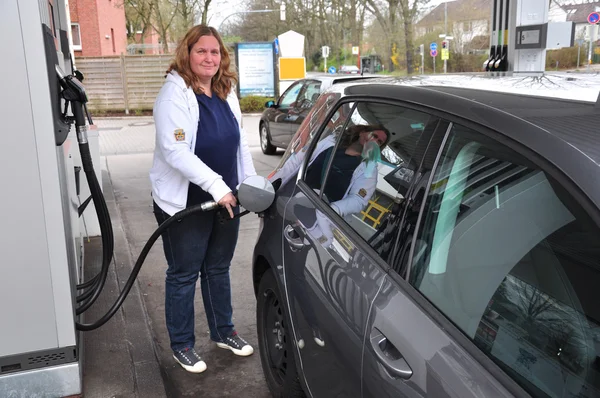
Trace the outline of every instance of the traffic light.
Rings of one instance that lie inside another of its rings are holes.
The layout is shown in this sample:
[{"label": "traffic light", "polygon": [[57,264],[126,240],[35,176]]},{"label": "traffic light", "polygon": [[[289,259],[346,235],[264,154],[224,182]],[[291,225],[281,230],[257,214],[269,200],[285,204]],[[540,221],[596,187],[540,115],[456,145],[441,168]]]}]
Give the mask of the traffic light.
[{"label": "traffic light", "polygon": [[448,42],[449,41],[446,40],[442,41],[442,49],[448,49]]}]

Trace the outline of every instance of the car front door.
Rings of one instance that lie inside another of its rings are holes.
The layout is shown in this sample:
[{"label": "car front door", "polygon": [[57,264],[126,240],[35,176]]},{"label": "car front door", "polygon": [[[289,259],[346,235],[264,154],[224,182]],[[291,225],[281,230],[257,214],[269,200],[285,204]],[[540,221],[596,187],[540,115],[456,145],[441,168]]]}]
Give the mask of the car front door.
[{"label": "car front door", "polygon": [[[385,244],[396,232],[392,229],[381,230],[389,224],[384,220],[393,213],[394,202],[403,198],[386,183],[379,170],[393,170],[385,154],[394,149],[410,148],[401,159],[395,155],[395,162],[405,161],[408,165],[412,159],[406,155],[413,151],[423,139],[423,127],[431,119],[430,115],[386,103],[370,101],[342,104],[325,126],[313,148],[295,192],[285,206],[283,257],[286,291],[301,369],[310,392],[315,397],[361,397],[361,364],[365,327],[371,305],[382,283],[387,268]],[[389,141],[383,152],[381,161],[370,161],[351,154],[356,142],[360,141],[363,129],[376,135],[384,131]]]},{"label": "car front door", "polygon": [[367,326],[367,340],[363,360],[363,391],[365,397],[501,397],[524,396],[547,397],[600,397],[599,346],[600,317],[597,288],[600,278],[600,230],[572,195],[575,187],[562,185],[555,180],[556,172],[526,149],[506,146],[490,131],[484,133],[450,123],[446,136],[433,140],[419,173],[424,178],[416,180],[401,230],[405,234],[394,252],[391,269],[374,302]]},{"label": "car front door", "polygon": [[292,108],[290,109],[288,117],[290,121],[288,134],[283,139],[283,144],[287,147],[295,133],[315,104],[320,94],[321,82],[318,80],[307,80],[303,86]]},{"label": "car front door", "polygon": [[269,119],[269,129],[271,136],[271,141],[274,145],[286,148],[289,141],[289,133],[295,117],[290,113],[296,103],[299,94],[303,87],[305,82],[304,79],[296,82],[284,92],[270,114]]}]

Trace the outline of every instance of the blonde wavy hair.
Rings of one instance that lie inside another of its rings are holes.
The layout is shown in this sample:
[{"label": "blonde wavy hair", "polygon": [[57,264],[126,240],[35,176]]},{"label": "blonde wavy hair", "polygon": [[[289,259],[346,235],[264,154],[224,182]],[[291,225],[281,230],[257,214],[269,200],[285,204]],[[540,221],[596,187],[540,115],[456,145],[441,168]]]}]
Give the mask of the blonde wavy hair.
[{"label": "blonde wavy hair", "polygon": [[216,29],[205,25],[196,25],[189,30],[178,45],[175,53],[175,57],[168,68],[167,72],[176,71],[184,80],[186,84],[194,90],[197,94],[203,93],[198,76],[190,69],[190,53],[193,47],[202,36],[212,36],[216,38],[219,44],[221,57],[221,61],[217,73],[213,77],[211,83],[211,87],[214,93],[220,98],[225,100],[230,92],[234,84],[237,84],[238,80],[237,74],[230,70],[231,60],[229,53]]}]

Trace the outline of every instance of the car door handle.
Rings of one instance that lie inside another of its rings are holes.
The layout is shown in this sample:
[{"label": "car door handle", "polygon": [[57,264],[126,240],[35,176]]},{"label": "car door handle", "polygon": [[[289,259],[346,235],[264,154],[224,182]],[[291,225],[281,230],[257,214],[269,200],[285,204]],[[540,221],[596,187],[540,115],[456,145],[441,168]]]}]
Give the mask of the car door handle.
[{"label": "car door handle", "polygon": [[373,328],[370,337],[370,343],[379,361],[392,376],[404,379],[408,379],[412,376],[413,372],[407,362],[396,348],[377,328]]},{"label": "car door handle", "polygon": [[296,231],[292,225],[287,225],[284,229],[284,237],[288,243],[292,250],[301,250],[305,245],[303,241],[303,237]]}]

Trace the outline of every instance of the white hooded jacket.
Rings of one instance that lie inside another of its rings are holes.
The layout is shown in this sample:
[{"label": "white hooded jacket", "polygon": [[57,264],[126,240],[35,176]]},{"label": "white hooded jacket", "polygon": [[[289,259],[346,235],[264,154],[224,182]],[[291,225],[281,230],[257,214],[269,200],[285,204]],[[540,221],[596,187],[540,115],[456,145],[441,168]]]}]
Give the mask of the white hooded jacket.
[{"label": "white hooded jacket", "polygon": [[[186,207],[189,183],[194,183],[212,196],[214,200],[218,201],[231,191],[220,175],[215,172],[194,154],[199,118],[199,108],[194,92],[177,72],[173,71],[167,75],[166,80],[157,97],[153,110],[156,132],[156,142],[153,163],[150,173],[153,199],[160,208],[171,216]],[[241,111],[236,94],[232,91],[227,97],[227,101],[239,125],[240,141],[237,157],[237,173],[240,184],[247,176],[256,175],[244,130],[241,125]]]}]

